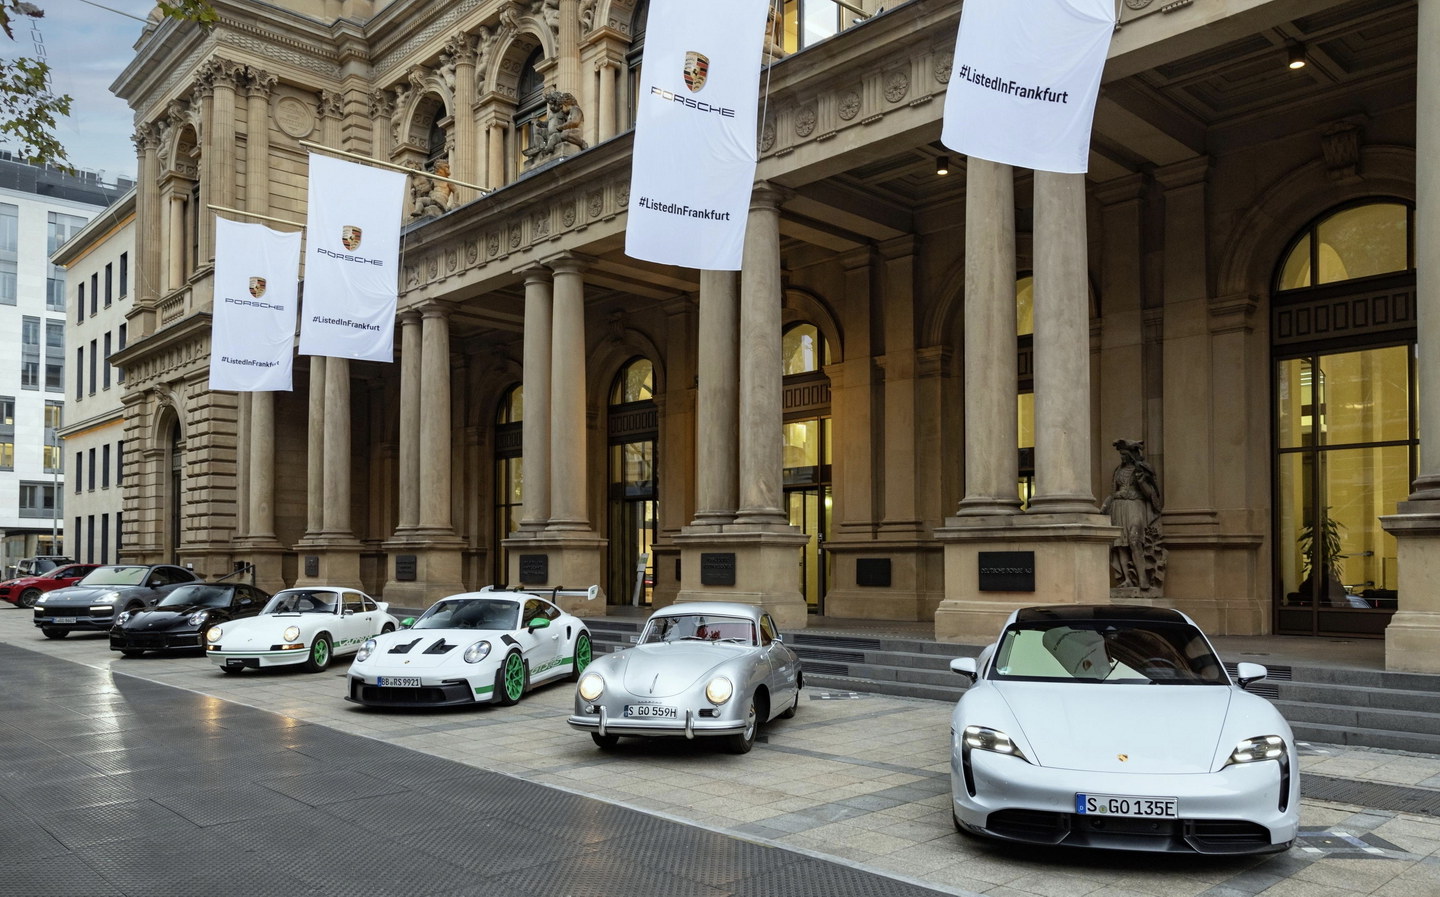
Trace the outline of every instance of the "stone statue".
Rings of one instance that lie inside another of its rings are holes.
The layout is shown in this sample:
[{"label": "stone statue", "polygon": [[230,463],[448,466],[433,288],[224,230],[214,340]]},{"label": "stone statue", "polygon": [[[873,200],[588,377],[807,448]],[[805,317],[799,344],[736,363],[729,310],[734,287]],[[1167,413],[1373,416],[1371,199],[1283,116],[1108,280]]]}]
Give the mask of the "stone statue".
[{"label": "stone statue", "polygon": [[1144,459],[1144,441],[1118,439],[1113,444],[1122,458],[1112,475],[1113,491],[1104,500],[1100,508],[1121,531],[1110,549],[1112,580],[1116,589],[1133,590],[1134,596],[1159,596],[1167,559],[1160,528],[1162,504],[1160,491],[1154,468]]},{"label": "stone statue", "polygon": [[547,118],[537,126],[531,146],[524,150],[528,165],[532,166],[555,155],[567,144],[581,150],[588,148],[588,143],[583,137],[581,131],[584,122],[582,110],[573,94],[552,89],[545,94],[547,109]]},{"label": "stone statue", "polygon": [[[432,217],[442,215],[450,209],[454,200],[454,187],[449,183],[431,178],[424,172],[418,170],[411,177],[410,189],[412,200],[410,218]],[[450,177],[450,164],[442,158],[433,165],[433,173],[441,177]]]}]

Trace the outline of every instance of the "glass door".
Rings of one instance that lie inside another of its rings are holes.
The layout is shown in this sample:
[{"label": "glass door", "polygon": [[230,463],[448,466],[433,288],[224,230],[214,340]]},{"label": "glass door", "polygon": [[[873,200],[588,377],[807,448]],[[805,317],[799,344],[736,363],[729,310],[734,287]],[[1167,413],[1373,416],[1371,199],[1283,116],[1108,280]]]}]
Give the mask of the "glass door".
[{"label": "glass door", "polygon": [[800,587],[811,613],[822,613],[829,572],[829,558],[824,545],[830,534],[830,520],[831,491],[829,485],[815,487],[789,489],[786,493],[789,523],[810,537],[801,554],[800,567]]}]

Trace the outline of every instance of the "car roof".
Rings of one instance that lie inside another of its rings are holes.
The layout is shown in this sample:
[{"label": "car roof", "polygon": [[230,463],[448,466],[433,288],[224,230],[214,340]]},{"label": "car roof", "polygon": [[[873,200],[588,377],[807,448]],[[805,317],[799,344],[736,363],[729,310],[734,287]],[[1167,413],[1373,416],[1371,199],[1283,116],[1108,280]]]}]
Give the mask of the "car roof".
[{"label": "car roof", "polygon": [[1108,605],[1053,605],[1022,608],[1015,613],[1013,622],[1023,624],[1042,622],[1085,621],[1165,622],[1174,623],[1191,623],[1187,616],[1174,609],[1141,605],[1112,604]]},{"label": "car roof", "polygon": [[453,594],[438,599],[436,603],[440,601],[497,600],[503,600],[516,601],[520,599],[539,598],[549,601],[548,597],[521,591],[482,591],[477,591]]},{"label": "car roof", "polygon": [[757,621],[766,612],[762,606],[728,602],[685,602],[667,606],[654,612],[651,618],[692,614],[704,614],[742,617]]}]

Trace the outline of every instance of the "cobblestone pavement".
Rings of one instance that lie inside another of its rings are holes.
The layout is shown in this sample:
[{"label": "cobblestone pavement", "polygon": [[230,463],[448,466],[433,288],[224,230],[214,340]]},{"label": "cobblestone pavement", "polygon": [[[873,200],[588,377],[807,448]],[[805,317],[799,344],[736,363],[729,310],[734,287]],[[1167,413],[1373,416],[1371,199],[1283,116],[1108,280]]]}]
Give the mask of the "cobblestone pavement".
[{"label": "cobblestone pavement", "polygon": [[[1306,799],[1302,805],[1302,832],[1295,848],[1285,854],[1244,858],[1183,857],[1047,850],[992,844],[958,836],[950,821],[947,753],[949,704],[933,701],[809,689],[796,718],[772,724],[750,755],[732,756],[702,741],[624,739],[616,751],[603,752],[564,723],[572,703],[572,685],[542,686],[516,706],[421,712],[376,712],[343,701],[344,660],[319,675],[282,670],[226,675],[200,656],[123,658],[99,635],[46,641],[29,621],[30,613],[0,605],[0,641],[102,670],[163,683],[535,782],[768,845],[781,846],[958,894],[982,893],[996,897],[1240,897],[1262,894],[1272,897],[1434,897],[1440,893],[1440,818]],[[1440,790],[1440,756],[1318,745],[1302,746],[1302,771],[1334,778]],[[9,670],[3,680],[13,684],[19,671]]]}]

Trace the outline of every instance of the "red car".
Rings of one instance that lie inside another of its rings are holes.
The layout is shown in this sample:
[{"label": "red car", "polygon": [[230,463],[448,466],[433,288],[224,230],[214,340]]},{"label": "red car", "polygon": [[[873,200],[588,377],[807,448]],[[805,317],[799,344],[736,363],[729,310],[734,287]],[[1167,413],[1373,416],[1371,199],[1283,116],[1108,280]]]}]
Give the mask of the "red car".
[{"label": "red car", "polygon": [[25,576],[0,583],[0,600],[8,601],[20,607],[33,607],[38,597],[43,593],[73,585],[100,565],[71,563],[60,566],[46,573],[33,576]]}]

